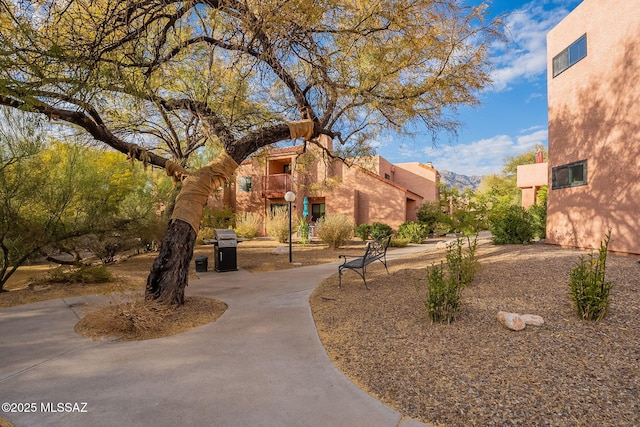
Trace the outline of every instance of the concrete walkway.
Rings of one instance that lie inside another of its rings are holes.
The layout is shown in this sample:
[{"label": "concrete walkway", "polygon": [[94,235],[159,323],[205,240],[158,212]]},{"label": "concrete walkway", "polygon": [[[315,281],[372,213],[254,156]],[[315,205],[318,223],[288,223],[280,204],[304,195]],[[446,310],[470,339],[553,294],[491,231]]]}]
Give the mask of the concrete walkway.
[{"label": "concrete walkway", "polygon": [[[384,405],[353,384],[331,363],[318,337],[308,303],[311,292],[326,277],[337,272],[337,263],[255,274],[244,271],[222,273],[206,272],[187,288],[187,294],[211,297],[224,301],[230,308],[215,322],[176,336],[154,340],[134,342],[93,341],[76,334],[73,329],[83,306],[94,303],[102,297],[83,297],[54,300],[0,310],[0,403],[14,403],[13,409],[21,412],[7,412],[4,404],[0,415],[18,426],[319,426],[407,427],[423,426]],[[429,249],[432,245],[392,250],[388,255],[392,266],[394,258]]]}]

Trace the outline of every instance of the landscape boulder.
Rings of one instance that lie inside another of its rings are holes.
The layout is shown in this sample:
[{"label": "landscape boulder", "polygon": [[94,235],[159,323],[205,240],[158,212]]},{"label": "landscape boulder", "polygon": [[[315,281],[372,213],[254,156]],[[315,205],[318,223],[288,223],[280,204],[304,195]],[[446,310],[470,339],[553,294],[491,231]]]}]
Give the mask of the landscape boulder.
[{"label": "landscape boulder", "polygon": [[512,313],[501,311],[497,313],[497,317],[501,324],[512,330],[517,331],[523,330],[527,326],[521,316],[517,313]]}]

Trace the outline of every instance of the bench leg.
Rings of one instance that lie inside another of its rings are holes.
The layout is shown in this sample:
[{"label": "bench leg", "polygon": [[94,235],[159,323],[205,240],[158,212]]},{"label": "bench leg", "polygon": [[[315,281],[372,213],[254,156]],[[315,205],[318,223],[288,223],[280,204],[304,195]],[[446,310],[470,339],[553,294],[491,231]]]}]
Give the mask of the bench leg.
[{"label": "bench leg", "polygon": [[390,274],[387,267],[386,259],[382,260],[384,259],[380,259],[380,263],[381,261],[385,267],[386,270],[388,274]]},{"label": "bench leg", "polygon": [[[357,273],[363,279],[366,289],[369,290],[368,285],[367,286],[365,275],[366,271],[366,267],[362,268],[362,273],[361,273],[355,269],[349,269]],[[344,269],[339,268],[339,288],[341,288],[341,281],[343,270]]]},{"label": "bench leg", "polygon": [[369,290],[368,286],[366,282],[366,264],[362,269],[362,275],[361,275],[366,289]]}]

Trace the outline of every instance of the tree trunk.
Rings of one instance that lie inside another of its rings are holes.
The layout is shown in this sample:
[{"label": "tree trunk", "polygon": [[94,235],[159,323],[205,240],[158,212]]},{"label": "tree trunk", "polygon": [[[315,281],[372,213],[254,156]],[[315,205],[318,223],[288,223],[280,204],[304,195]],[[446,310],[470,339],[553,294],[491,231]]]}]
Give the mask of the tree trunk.
[{"label": "tree trunk", "polygon": [[190,224],[179,219],[175,219],[170,222],[168,229],[160,245],[160,251],[152,266],[146,285],[146,299],[173,305],[184,305],[184,292],[188,282],[189,269],[197,234]]},{"label": "tree trunk", "polygon": [[[210,194],[226,182],[233,175],[239,163],[262,146],[288,138],[311,137],[314,130],[314,122],[304,121],[274,126],[228,145],[218,158],[204,167],[195,171],[182,181],[182,188],[175,201],[175,206],[168,229],[161,243],[160,252],[153,264],[147,280],[145,299],[167,304],[180,305],[184,303],[184,294],[188,281],[189,270],[203,209]],[[170,175],[185,173],[184,169],[174,170],[173,166],[165,167]]]}]

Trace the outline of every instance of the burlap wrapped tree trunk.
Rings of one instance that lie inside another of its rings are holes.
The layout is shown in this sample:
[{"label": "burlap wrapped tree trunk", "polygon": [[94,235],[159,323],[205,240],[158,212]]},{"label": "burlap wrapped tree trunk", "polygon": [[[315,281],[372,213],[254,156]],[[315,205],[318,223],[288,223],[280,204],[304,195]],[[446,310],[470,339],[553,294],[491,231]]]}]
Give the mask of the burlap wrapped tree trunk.
[{"label": "burlap wrapped tree trunk", "polygon": [[[216,189],[222,185],[232,176],[238,165],[224,150],[218,158],[204,167],[187,176],[183,181],[182,188],[176,200],[174,210],[166,233],[160,245],[160,251],[152,266],[146,285],[146,299],[168,304],[176,304],[180,305],[184,303],[184,292],[188,282],[189,267],[193,256],[193,251],[204,207],[210,194]],[[167,173],[175,177],[181,176],[187,172],[173,163],[167,162]]]},{"label": "burlap wrapped tree trunk", "polygon": [[170,176],[182,180],[182,189],[178,195],[168,229],[161,243],[160,251],[152,266],[146,285],[146,299],[168,304],[183,304],[185,289],[188,283],[188,276],[197,234],[204,207],[210,194],[225,183],[234,173],[240,162],[262,147],[281,140],[301,138],[308,140],[313,137],[315,129],[313,120],[305,120],[274,126],[264,130],[250,138],[239,140],[229,143],[219,157],[204,167],[190,174],[183,168],[171,161],[167,161],[164,166]]}]

